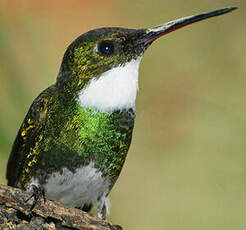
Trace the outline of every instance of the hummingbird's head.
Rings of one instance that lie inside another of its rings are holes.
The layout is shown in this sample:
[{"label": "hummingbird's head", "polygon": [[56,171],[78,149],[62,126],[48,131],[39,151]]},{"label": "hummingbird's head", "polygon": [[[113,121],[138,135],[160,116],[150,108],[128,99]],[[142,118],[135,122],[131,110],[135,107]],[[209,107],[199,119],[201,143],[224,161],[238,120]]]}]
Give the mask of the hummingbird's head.
[{"label": "hummingbird's head", "polygon": [[135,29],[113,28],[101,28],[90,31],[78,37],[75,41],[70,44],[65,53],[57,80],[57,84],[65,86],[68,93],[75,93],[82,106],[97,109],[103,111],[108,111],[125,108],[134,108],[135,104],[136,95],[138,87],[138,71],[141,58],[144,52],[154,40],[166,34],[193,23],[208,18],[227,13],[237,8],[234,7],[221,9],[193,16],[183,18],[169,22],[151,29]]},{"label": "hummingbird's head", "polygon": [[92,30],[78,37],[75,41],[70,44],[65,53],[61,67],[60,73],[58,77],[58,81],[62,80],[66,81],[71,79],[73,81],[77,78],[83,81],[90,81],[91,78],[98,78],[105,72],[113,68],[124,65],[134,59],[135,60],[143,54],[147,46],[137,42],[146,32],[146,30],[139,30],[119,28],[101,28],[99,29]]}]

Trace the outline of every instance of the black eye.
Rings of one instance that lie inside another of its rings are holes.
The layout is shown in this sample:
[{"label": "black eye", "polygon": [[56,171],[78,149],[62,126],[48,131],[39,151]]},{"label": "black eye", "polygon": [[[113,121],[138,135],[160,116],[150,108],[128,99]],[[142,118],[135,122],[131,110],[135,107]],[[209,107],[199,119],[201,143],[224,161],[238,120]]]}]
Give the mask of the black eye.
[{"label": "black eye", "polygon": [[107,56],[106,57],[113,55],[111,54],[114,54],[115,50],[115,42],[113,41],[107,40],[103,40],[105,41],[100,42],[98,45],[97,49],[99,54],[103,56]]}]

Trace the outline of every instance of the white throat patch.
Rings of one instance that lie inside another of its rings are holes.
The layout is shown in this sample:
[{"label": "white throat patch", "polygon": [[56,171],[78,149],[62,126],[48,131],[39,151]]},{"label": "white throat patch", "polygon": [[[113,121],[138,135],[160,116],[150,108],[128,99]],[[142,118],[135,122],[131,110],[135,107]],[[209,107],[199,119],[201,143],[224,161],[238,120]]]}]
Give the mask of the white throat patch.
[{"label": "white throat patch", "polygon": [[141,57],[140,57],[135,60],[132,60],[124,66],[119,66],[105,72],[97,79],[96,78],[92,79],[88,86],[79,93],[78,99],[81,105],[86,108],[94,108],[100,111],[104,112],[108,112],[114,110],[128,108],[135,108],[135,102],[138,89],[138,78],[139,68]]}]

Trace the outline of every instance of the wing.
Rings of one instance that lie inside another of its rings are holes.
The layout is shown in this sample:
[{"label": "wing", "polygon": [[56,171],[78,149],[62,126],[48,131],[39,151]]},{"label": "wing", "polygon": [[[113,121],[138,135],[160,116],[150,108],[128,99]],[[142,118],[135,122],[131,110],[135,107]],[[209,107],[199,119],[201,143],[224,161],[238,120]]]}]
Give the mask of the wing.
[{"label": "wing", "polygon": [[[49,98],[53,93],[56,87],[57,86],[53,85],[45,90],[35,99],[30,108],[20,128],[16,138],[12,147],[12,150],[8,161],[6,177],[8,181],[8,185],[16,187],[23,187],[19,183],[24,170],[27,163],[30,167],[30,164],[35,163],[35,147],[37,143],[41,136],[40,134],[42,129],[45,125],[46,121],[47,110],[50,102]],[[26,168],[25,174],[29,175],[28,168]]]}]

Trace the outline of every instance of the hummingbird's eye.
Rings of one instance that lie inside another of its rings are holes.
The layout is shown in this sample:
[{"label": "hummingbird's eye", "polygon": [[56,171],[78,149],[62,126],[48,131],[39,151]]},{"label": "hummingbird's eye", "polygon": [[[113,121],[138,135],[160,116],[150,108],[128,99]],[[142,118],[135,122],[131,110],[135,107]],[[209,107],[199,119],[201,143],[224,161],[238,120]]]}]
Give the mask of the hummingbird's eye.
[{"label": "hummingbird's eye", "polygon": [[100,55],[108,57],[112,55],[113,53],[114,55],[115,49],[115,42],[110,40],[105,40],[103,41],[102,41],[98,44],[97,49],[97,51]]}]

